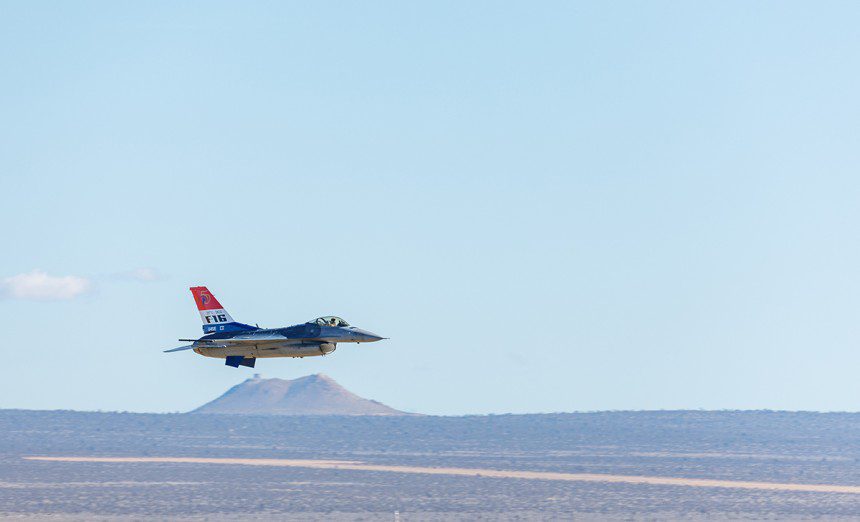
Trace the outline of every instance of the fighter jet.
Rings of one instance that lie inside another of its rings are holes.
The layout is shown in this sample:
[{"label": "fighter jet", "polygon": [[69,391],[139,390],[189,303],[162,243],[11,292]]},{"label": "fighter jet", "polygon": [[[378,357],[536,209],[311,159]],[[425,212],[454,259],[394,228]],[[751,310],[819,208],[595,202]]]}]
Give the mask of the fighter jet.
[{"label": "fighter jet", "polygon": [[199,355],[216,358],[224,358],[227,366],[235,367],[244,366],[253,368],[257,358],[323,356],[335,351],[337,343],[362,343],[379,341],[384,338],[368,331],[356,328],[337,316],[324,316],[305,323],[287,327],[269,329],[236,322],[207,288],[202,286],[190,288],[202,320],[204,335],[198,339],[178,339],[192,344],[168,350],[164,353],[192,350]]}]

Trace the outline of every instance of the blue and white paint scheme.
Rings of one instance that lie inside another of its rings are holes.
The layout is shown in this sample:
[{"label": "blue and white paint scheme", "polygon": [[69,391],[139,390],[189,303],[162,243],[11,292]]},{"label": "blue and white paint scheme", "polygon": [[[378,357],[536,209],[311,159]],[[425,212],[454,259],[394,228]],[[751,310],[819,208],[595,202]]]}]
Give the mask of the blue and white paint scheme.
[{"label": "blue and white paint scheme", "polygon": [[267,329],[236,322],[206,287],[191,287],[191,291],[200,313],[204,335],[198,339],[180,339],[180,341],[191,341],[192,344],[168,350],[164,353],[190,350],[207,357],[224,358],[226,365],[234,367],[244,366],[253,368],[257,358],[322,356],[335,351],[338,343],[363,343],[379,341],[385,338],[350,325],[341,318],[334,316],[324,316],[305,323],[287,327]]}]

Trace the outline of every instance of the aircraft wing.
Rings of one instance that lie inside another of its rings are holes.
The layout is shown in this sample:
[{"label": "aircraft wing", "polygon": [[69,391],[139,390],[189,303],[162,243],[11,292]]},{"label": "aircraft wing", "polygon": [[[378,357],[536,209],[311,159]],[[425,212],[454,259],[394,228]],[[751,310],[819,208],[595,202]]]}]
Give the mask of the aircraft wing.
[{"label": "aircraft wing", "polygon": [[293,343],[300,343],[301,339],[291,339],[283,335],[279,334],[268,333],[260,335],[249,334],[247,334],[225,339],[206,339],[202,340],[184,339],[180,339],[180,341],[193,341],[194,344],[187,345],[176,348],[165,350],[164,353],[168,353],[181,351],[190,350],[196,347],[221,348],[225,348],[233,346],[242,346]]},{"label": "aircraft wing", "polygon": [[197,341],[197,346],[237,346],[279,343],[281,344],[289,342],[300,342],[300,340],[289,338],[280,334],[275,334],[255,335],[249,334],[226,339],[200,340]]}]

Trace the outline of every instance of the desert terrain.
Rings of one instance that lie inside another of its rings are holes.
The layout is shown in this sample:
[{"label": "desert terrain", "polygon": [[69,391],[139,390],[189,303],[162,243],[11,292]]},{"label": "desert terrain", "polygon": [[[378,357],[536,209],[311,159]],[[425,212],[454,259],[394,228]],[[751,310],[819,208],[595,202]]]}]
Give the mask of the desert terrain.
[{"label": "desert terrain", "polygon": [[400,520],[550,520],[562,518],[603,519],[856,519],[860,514],[860,415],[843,413],[658,411],[450,417],[418,416],[267,416],[261,415],[97,413],[0,410],[0,512],[5,518],[126,519],[392,520],[396,511]]}]

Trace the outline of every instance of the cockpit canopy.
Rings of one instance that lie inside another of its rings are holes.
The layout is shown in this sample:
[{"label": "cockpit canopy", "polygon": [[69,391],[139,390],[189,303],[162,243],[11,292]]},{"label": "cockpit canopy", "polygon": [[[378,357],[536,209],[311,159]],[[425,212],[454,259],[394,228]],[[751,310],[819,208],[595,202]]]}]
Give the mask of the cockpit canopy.
[{"label": "cockpit canopy", "polygon": [[351,326],[346,321],[338,317],[334,316],[325,316],[316,319],[310,322],[321,326],[340,327],[344,327]]}]

